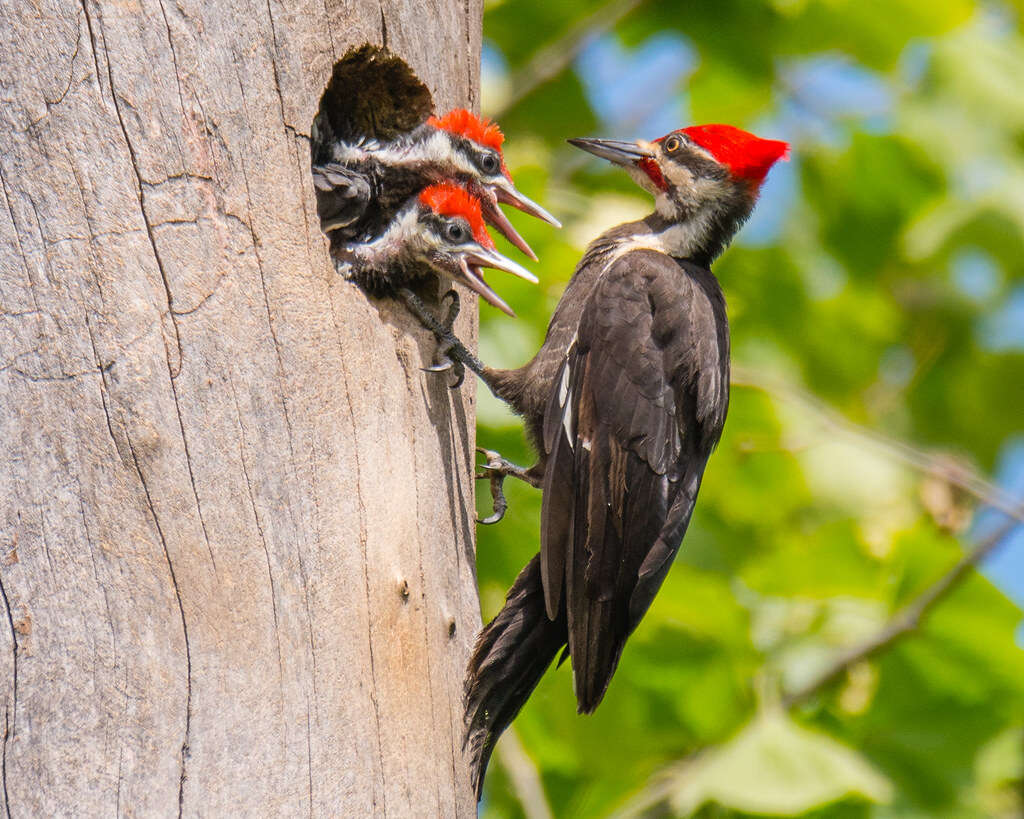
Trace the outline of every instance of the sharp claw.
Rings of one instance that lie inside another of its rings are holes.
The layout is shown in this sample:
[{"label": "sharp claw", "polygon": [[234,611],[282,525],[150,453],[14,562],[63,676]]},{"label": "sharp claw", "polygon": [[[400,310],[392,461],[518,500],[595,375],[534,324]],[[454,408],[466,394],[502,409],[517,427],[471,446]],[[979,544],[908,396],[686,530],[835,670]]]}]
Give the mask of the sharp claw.
[{"label": "sharp claw", "polygon": [[454,383],[450,384],[450,389],[455,390],[459,388],[463,384],[465,376],[465,367],[459,362],[455,362],[455,366],[453,367],[453,371],[456,377]]},{"label": "sharp claw", "polygon": [[399,293],[409,309],[420,321],[423,325],[433,333],[439,344],[436,356],[441,362],[420,370],[427,372],[445,372],[452,370],[457,378],[453,388],[461,386],[464,380],[466,367],[482,377],[484,366],[452,333],[452,325],[459,312],[460,302],[459,294],[453,289],[448,291],[444,297],[452,300],[445,321],[441,321],[427,309],[420,298],[414,293],[406,288],[400,288]]},{"label": "sharp claw", "polygon": [[484,525],[492,525],[503,519],[508,507],[508,503],[503,491],[504,480],[510,476],[516,477],[536,487],[540,484],[523,468],[509,462],[498,452],[481,447],[476,447],[476,451],[485,457],[488,462],[478,465],[481,471],[474,473],[477,479],[489,479],[493,505],[493,513],[485,518],[477,518],[477,522]]},{"label": "sharp claw", "polygon": [[504,516],[504,509],[500,513],[496,510],[493,514],[485,518],[476,518],[476,523],[483,525],[492,525],[501,521]]}]

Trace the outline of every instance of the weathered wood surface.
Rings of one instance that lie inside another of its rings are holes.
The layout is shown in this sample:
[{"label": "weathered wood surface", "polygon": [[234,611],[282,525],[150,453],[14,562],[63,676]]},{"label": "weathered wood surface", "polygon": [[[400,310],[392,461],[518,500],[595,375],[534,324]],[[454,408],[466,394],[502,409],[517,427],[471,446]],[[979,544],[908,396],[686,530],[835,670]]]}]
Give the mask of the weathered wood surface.
[{"label": "weathered wood surface", "polygon": [[[474,815],[475,809],[461,752],[461,679],[478,618],[473,561],[473,386],[455,392],[418,369],[430,360],[433,344],[398,307],[369,300],[333,274],[314,214],[308,132],[333,61],[354,42],[387,42],[432,87],[438,106],[477,104],[481,0],[292,1],[114,0],[17,0],[0,5],[0,586],[0,673],[3,712],[2,783],[7,815]],[[472,339],[475,301],[467,299],[459,333]]]}]

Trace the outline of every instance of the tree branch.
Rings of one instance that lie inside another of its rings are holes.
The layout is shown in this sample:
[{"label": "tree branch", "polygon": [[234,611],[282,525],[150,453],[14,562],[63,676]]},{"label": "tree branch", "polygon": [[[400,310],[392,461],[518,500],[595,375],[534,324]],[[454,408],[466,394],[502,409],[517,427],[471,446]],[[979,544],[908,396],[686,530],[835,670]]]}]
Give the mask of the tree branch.
[{"label": "tree branch", "polygon": [[610,29],[641,4],[644,0],[612,0],[592,14],[576,23],[562,36],[536,52],[524,66],[514,73],[510,82],[511,94],[498,106],[488,113],[495,118],[499,118],[542,84],[552,79],[565,70],[588,43],[596,37]]},{"label": "tree branch", "polygon": [[945,574],[916,598],[904,607],[875,635],[841,653],[832,664],[814,679],[783,698],[783,705],[788,708],[805,701],[857,663],[867,659],[888,648],[918,628],[933,608],[956,588],[976,566],[992,553],[1015,528],[1024,512],[1024,503],[1016,509],[1014,514],[998,528],[980,541],[968,552]]},{"label": "tree branch", "polygon": [[526,752],[514,726],[509,726],[496,747],[496,753],[511,782],[513,789],[527,819],[552,819],[553,814],[547,801],[540,776],[535,764]]},{"label": "tree branch", "polygon": [[815,414],[823,425],[830,430],[868,444],[877,450],[923,473],[939,477],[975,497],[978,501],[1024,523],[1024,510],[1019,500],[992,482],[968,464],[939,453],[930,453],[880,432],[852,422],[817,397],[792,385],[768,378],[747,367],[735,366],[730,380],[733,386],[757,389],[777,398],[800,406]]}]

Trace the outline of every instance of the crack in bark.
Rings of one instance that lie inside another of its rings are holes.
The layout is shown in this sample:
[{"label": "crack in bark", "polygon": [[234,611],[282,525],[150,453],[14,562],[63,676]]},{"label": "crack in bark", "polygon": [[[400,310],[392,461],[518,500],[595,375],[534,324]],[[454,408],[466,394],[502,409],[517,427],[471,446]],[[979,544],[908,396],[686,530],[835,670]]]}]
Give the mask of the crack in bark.
[{"label": "crack in bark", "polygon": [[331,14],[327,4],[327,0],[323,0],[323,6],[325,14],[325,26],[331,46],[332,57],[333,55],[336,60],[338,56],[338,50],[333,37],[333,30],[331,26]]},{"label": "crack in bark", "polygon": [[308,789],[309,809],[310,818],[314,815],[313,804],[313,785],[311,743],[311,726],[309,704],[309,699],[307,694],[306,701],[307,752]]},{"label": "crack in bark", "polygon": [[59,94],[56,100],[49,100],[44,95],[43,100],[46,110],[39,118],[31,121],[17,133],[26,134],[50,116],[52,109],[59,106],[69,93],[74,81],[74,66],[80,49],[81,39],[81,18],[76,21],[76,40],[71,59],[68,82],[66,86]]},{"label": "crack in bark", "polygon": [[213,290],[201,298],[199,302],[193,307],[186,310],[170,310],[169,312],[178,318],[190,316],[196,313],[208,303],[217,293],[227,274],[222,273],[218,278],[214,286]]},{"label": "crack in bark", "polygon": [[[118,774],[117,789],[115,803],[115,815],[119,817],[123,815],[120,810],[120,797],[123,778],[123,764],[125,744],[122,740],[119,752]],[[125,666],[124,693],[124,700],[122,708],[122,713],[126,716],[128,712],[129,688],[129,671],[128,664],[126,661]]]},{"label": "crack in bark", "polygon": [[[40,217],[38,209],[34,200],[31,196],[25,195],[27,200],[35,218],[35,227],[39,240],[40,245],[45,246],[47,242],[47,237],[42,233],[43,221]],[[51,261],[49,255],[44,253],[42,257],[44,263],[46,282],[51,286],[63,284],[55,279],[52,273]],[[44,151],[44,155],[49,162],[50,157]],[[33,300],[35,301],[34,291],[33,293]],[[32,285],[35,286],[33,281]]]},{"label": "crack in bark", "polygon": [[72,381],[87,375],[100,375],[101,371],[97,369],[68,373],[62,373],[55,375],[44,374],[42,375],[30,373],[23,370],[12,364],[0,368],[0,372],[9,370],[14,374],[29,381],[36,383],[55,383]]},{"label": "crack in bark", "polygon": [[[421,587],[421,599],[423,603],[423,633],[426,659],[427,681],[431,715],[431,724],[436,737],[438,733],[438,729],[431,658],[432,649],[428,625],[428,608],[426,600],[426,575],[423,563],[423,545],[417,530],[417,553]],[[419,474],[418,452],[415,421],[412,415],[412,401],[405,401],[407,424],[411,438],[413,474]],[[401,353],[397,358],[402,368],[408,396],[414,395],[414,388],[407,361]],[[421,522],[419,481],[415,481],[415,519]],[[441,810],[440,779],[435,776],[434,780],[438,812]],[[457,779],[455,772],[455,765],[453,756],[453,786]],[[454,805],[458,804],[457,795],[453,789]]]},{"label": "crack in bark", "polygon": [[[199,497],[190,453],[175,381],[172,376],[170,383],[175,408],[181,434],[184,454],[191,487],[196,504],[197,515],[199,519],[215,576],[218,575],[217,565],[208,533]],[[168,364],[170,370],[170,362]]]},{"label": "crack in bark", "polygon": [[474,27],[473,17],[471,7],[471,0],[464,0],[466,41],[467,55],[467,63],[470,68],[470,77],[467,89],[467,93],[470,110],[476,110],[477,105],[475,84],[472,79],[472,67],[476,63],[471,33]]},{"label": "crack in bark", "polygon": [[120,108],[112,76],[111,61],[101,24],[100,32],[107,63],[110,90],[116,114],[129,155],[132,167],[137,183],[137,194],[140,212],[154,257],[164,288],[167,305],[167,311],[174,329],[178,359],[177,372],[168,355],[167,362],[171,389],[181,434],[186,464],[200,522],[209,555],[216,576],[217,568],[199,498],[176,385],[176,380],[181,371],[184,357],[180,334],[173,305],[174,301],[168,277],[158,249],[153,226],[150,221],[145,206],[145,190],[143,178],[139,168],[135,151],[128,134]]},{"label": "crack in bark", "polygon": [[49,547],[46,535],[45,516],[40,516],[40,534],[43,547],[43,551],[49,567],[52,579],[55,585],[57,584],[56,578],[59,576],[56,570]]},{"label": "crack in bark", "polygon": [[[100,33],[106,58],[108,81],[116,115],[127,149],[137,184],[136,192],[140,212],[154,257],[164,288],[167,305],[167,312],[174,330],[178,359],[177,373],[168,355],[167,362],[171,389],[180,430],[187,468],[199,519],[215,575],[217,575],[217,568],[199,498],[175,380],[183,367],[183,349],[173,304],[173,296],[168,278],[157,245],[153,226],[150,222],[145,206],[145,186],[134,148],[128,134],[121,111],[112,75],[112,63],[106,43],[101,21]],[[167,29],[168,41],[177,75],[177,63],[170,37],[169,25]],[[182,104],[182,117],[185,117],[179,83],[179,100]],[[104,407],[113,438],[113,433],[109,423],[109,415],[104,399]],[[88,21],[88,13],[82,0]],[[96,353],[95,342],[93,338],[93,348]],[[128,442],[131,449],[130,436]],[[90,22],[90,36],[92,31]]]},{"label": "crack in bark", "polygon": [[[27,255],[21,241],[21,232],[18,227],[6,182],[5,176],[2,171],[2,167],[0,167],[0,188],[2,188],[6,205],[9,215],[23,269],[26,277],[26,281],[31,285],[31,276],[28,268]],[[38,311],[38,304],[35,309]]]},{"label": "crack in bark", "polygon": [[181,748],[178,796],[178,818],[183,816],[184,788],[186,777],[186,763],[189,753],[191,722],[192,675],[191,658],[191,649],[189,640],[187,623],[180,588],[178,584],[166,540],[142,469],[130,437],[126,430],[126,438],[136,472],[144,492],[149,510],[162,546],[178,606],[183,631],[186,659],[186,702],[184,738]]},{"label": "crack in bark", "polygon": [[7,755],[8,741],[15,733],[17,709],[18,681],[18,647],[17,632],[14,623],[7,592],[0,572],[0,590],[13,643],[12,651],[13,657],[13,669],[12,704],[9,712],[5,705],[5,725],[3,738],[2,757],[0,761],[0,766],[7,818],[10,819],[11,814],[8,787]]},{"label": "crack in bark", "polygon": [[98,60],[98,52],[95,35],[93,30],[91,18],[87,6],[87,0],[79,0],[84,14],[91,43],[94,66],[96,74],[96,83],[102,95],[101,71]]},{"label": "crack in bark", "polygon": [[241,412],[233,379],[229,376],[228,380],[231,390],[236,411],[236,417],[239,433],[239,454],[243,475],[245,479],[249,498],[256,526],[258,531],[265,555],[271,594],[271,598],[279,667],[279,684],[283,686],[283,661],[280,643],[280,632],[278,614],[276,603],[276,592],[269,551],[263,527],[257,509],[251,482],[248,472],[244,453],[245,437],[241,421]]},{"label": "crack in bark", "polygon": [[[260,279],[265,310],[267,315],[268,327],[274,346],[278,369],[277,373],[280,384],[286,384],[286,371],[284,365],[281,345],[276,332],[270,306],[263,261],[258,238],[253,227],[252,200],[247,171],[243,162],[241,167],[243,181],[245,186],[248,221],[241,220],[249,230]],[[289,453],[294,466],[295,454],[293,440],[293,428],[288,410],[286,397],[282,391],[280,399],[288,435]],[[244,110],[246,110],[243,82],[237,68],[239,60],[235,59],[236,77],[239,84],[240,98]]]},{"label": "crack in bark", "polygon": [[[457,467],[458,444],[454,436],[459,425],[448,422],[448,437],[443,439],[447,444],[447,451],[440,454],[445,465],[445,481],[449,491],[450,509],[460,510],[462,515],[462,528],[453,526],[453,537],[455,549],[456,583],[460,582],[462,567],[462,555],[459,543],[460,532],[470,550],[470,561],[473,561],[470,523],[466,510],[470,507],[463,491],[461,477],[462,473]],[[452,786],[456,807],[459,803],[459,781],[458,770],[462,749],[461,737],[464,723],[460,697],[449,698],[449,714],[451,730]],[[434,404],[421,381],[420,393],[424,406],[432,409]],[[399,353],[398,359],[405,372],[410,373],[410,363],[404,354]],[[446,386],[440,385],[446,400],[450,402],[450,394]],[[472,452],[473,448],[468,441],[462,451]],[[458,682],[460,687],[451,690],[461,689],[462,675],[460,671]],[[449,419],[454,407],[448,402]],[[446,681],[451,682],[446,666]],[[465,469],[472,469],[472,465],[467,462]]]},{"label": "crack in bark", "polygon": [[[310,178],[304,175],[309,172],[308,166],[304,168],[300,155],[298,142],[300,137],[308,141],[308,137],[286,127],[294,138],[291,143],[295,160],[297,178],[300,182],[301,190],[301,180]],[[314,235],[311,230],[308,211],[309,200],[305,199],[301,208],[306,232],[307,263],[312,271],[313,267],[313,256],[309,238]],[[322,231],[316,230],[316,235],[323,237]]]},{"label": "crack in bark", "polygon": [[[181,71],[177,60],[176,51],[173,44],[170,27],[163,0],[158,0],[167,35],[167,40],[174,69],[174,74],[178,91],[179,105],[182,121],[186,122],[188,118],[185,111],[185,105],[181,82]],[[180,143],[175,135],[175,143],[177,147],[181,161],[182,169],[186,164],[185,157]]]},{"label": "crack in bark", "polygon": [[[319,694],[317,684],[318,675],[316,649],[310,601],[310,583],[301,547],[296,542],[296,555],[302,583],[312,666],[312,686],[315,703],[319,704]],[[314,457],[310,460],[310,466],[314,473],[314,477],[310,482],[315,518],[315,543],[320,543],[320,508],[315,485],[315,442],[311,448]],[[299,137],[308,141],[308,136],[299,134],[286,124],[284,128],[297,138],[291,141],[296,167],[296,179],[301,181],[304,171],[297,142]],[[293,433],[287,405],[282,395],[282,407],[288,433],[290,457],[295,464],[295,456],[293,444]],[[304,203],[302,210],[306,232],[307,264],[313,270],[313,259],[309,243],[310,231],[310,224],[308,216],[308,207]],[[269,304],[268,309],[268,322],[270,321]]]},{"label": "crack in bark", "polygon": [[286,132],[291,128],[288,123],[285,113],[285,109],[283,96],[277,64],[277,58],[280,51],[278,43],[274,18],[272,13],[271,0],[267,0],[267,9],[273,45],[273,54],[270,60],[274,81],[274,85],[278,98],[282,124]]},{"label": "crack in bark", "polygon": [[148,188],[156,188],[168,182],[179,181],[196,180],[211,183],[211,185],[216,181],[213,177],[203,174],[186,171],[181,172],[165,176],[163,179],[153,181],[149,180],[142,180],[142,184]]},{"label": "crack in bark", "polygon": [[7,749],[8,739],[10,734],[8,721],[9,715],[7,707],[5,705],[5,723],[3,739],[2,756],[2,784],[3,788],[5,812],[7,819],[11,819],[10,802],[7,779]]},{"label": "crack in bark", "polygon": [[180,373],[183,362],[183,350],[178,326],[173,314],[173,296],[165,269],[145,206],[145,189],[136,154],[125,124],[112,75],[112,64],[101,21],[100,34],[107,65],[107,76],[116,116],[128,151],[130,162],[137,184],[136,191],[140,212],[154,257],[164,288],[167,306],[174,332],[178,357],[178,368],[176,373],[168,355],[168,366],[170,371],[172,384]]},{"label": "crack in bark", "polygon": [[[6,204],[21,259],[27,285],[27,290],[35,311],[38,315],[37,324],[37,334],[41,337],[44,331],[42,322],[44,313],[41,309],[35,291],[35,285],[28,262],[28,257],[22,244],[20,231],[14,216],[13,208],[8,189],[1,168],[0,171],[0,185],[3,189]],[[13,360],[17,360],[18,356]]]},{"label": "crack in bark", "polygon": [[[383,815],[387,815],[387,794],[384,785],[384,766],[379,704],[376,696],[377,680],[374,656],[372,626],[370,621],[372,613],[372,602],[369,577],[369,557],[366,533],[367,525],[367,514],[361,491],[355,492],[359,519],[359,540],[362,553],[362,560],[367,616],[367,640],[371,682],[370,697],[373,706],[378,739],[377,744],[382,802]],[[340,339],[344,337],[340,327],[337,322],[337,316],[332,304],[331,313],[342,357],[341,375],[345,386],[345,394],[350,424],[352,431],[353,453],[356,475],[356,486],[362,486],[358,433],[344,348],[340,344]],[[376,787],[373,798],[376,805]]]},{"label": "crack in bark", "polygon": [[109,387],[106,381],[106,374],[102,367],[94,334],[89,320],[88,313],[85,313],[85,321],[96,363],[101,374],[100,391],[101,401],[108,430],[116,451],[123,462],[127,461],[126,454],[122,451],[123,445],[119,444],[114,432],[107,399]]}]

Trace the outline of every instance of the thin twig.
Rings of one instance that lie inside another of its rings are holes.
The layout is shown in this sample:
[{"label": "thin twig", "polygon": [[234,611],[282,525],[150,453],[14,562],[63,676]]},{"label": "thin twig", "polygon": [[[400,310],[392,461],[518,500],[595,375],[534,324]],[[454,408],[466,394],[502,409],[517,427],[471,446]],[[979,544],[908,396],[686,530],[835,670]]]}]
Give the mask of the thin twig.
[{"label": "thin twig", "polygon": [[947,455],[927,452],[883,433],[854,423],[816,397],[794,386],[765,377],[746,367],[735,366],[731,380],[733,386],[757,389],[777,398],[800,405],[814,413],[827,428],[871,445],[888,455],[924,473],[937,476],[968,493],[984,504],[1024,523],[1024,511],[1019,500],[989,480],[965,463],[953,460]]},{"label": "thin twig", "polygon": [[878,653],[918,628],[925,616],[969,574],[971,570],[995,550],[1016,525],[1024,521],[1024,504],[966,464],[952,461],[948,456],[928,452],[874,430],[853,423],[815,396],[791,385],[767,378],[747,368],[735,367],[732,380],[733,385],[757,389],[777,398],[798,404],[815,414],[823,425],[829,429],[873,446],[883,453],[927,474],[938,476],[970,494],[983,504],[1005,514],[1009,519],[967,553],[946,573],[914,600],[903,608],[875,635],[841,653],[829,667],[808,683],[783,698],[786,708],[804,701],[857,663]]},{"label": "thin twig", "polygon": [[586,45],[599,35],[612,28],[628,14],[639,6],[645,0],[612,0],[589,16],[573,25],[563,36],[537,51],[523,67],[514,73],[510,82],[511,93],[498,107],[488,112],[492,117],[499,118],[542,84],[554,78],[569,66]]},{"label": "thin twig", "polygon": [[1013,516],[997,529],[981,540],[954,565],[949,571],[892,617],[888,623],[875,635],[841,653],[830,666],[815,678],[783,698],[783,705],[788,708],[805,701],[853,666],[889,647],[918,628],[931,610],[963,581],[973,569],[998,547],[1017,525],[1021,515],[1024,515],[1024,505],[1020,505]]},{"label": "thin twig", "polygon": [[541,779],[537,768],[526,752],[514,726],[510,726],[505,732],[496,748],[496,753],[512,784],[513,789],[527,819],[552,819],[553,815],[546,798]]}]

